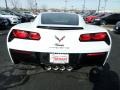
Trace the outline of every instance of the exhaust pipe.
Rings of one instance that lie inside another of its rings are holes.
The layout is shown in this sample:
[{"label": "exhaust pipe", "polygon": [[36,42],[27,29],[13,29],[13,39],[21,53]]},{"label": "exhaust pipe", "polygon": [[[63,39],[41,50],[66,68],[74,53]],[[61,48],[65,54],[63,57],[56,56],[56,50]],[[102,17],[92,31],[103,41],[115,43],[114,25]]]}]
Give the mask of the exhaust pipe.
[{"label": "exhaust pipe", "polygon": [[53,68],[52,67],[48,65],[49,66],[45,66],[45,68],[48,72],[49,71]]},{"label": "exhaust pipe", "polygon": [[64,71],[66,69],[65,66],[61,66],[60,69],[62,71]]},{"label": "exhaust pipe", "polygon": [[60,68],[57,66],[53,66],[52,69],[56,71]]},{"label": "exhaust pipe", "polygon": [[72,71],[73,69],[73,67],[71,66],[67,66],[66,70],[67,68],[67,71]]}]

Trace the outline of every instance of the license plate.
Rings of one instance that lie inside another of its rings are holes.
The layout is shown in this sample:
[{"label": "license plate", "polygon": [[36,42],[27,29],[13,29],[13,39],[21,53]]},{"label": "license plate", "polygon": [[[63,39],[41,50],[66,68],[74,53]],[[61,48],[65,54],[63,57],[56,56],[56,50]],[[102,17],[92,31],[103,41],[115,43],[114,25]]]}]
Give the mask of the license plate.
[{"label": "license plate", "polygon": [[50,63],[62,64],[69,63],[69,55],[67,54],[50,54]]}]

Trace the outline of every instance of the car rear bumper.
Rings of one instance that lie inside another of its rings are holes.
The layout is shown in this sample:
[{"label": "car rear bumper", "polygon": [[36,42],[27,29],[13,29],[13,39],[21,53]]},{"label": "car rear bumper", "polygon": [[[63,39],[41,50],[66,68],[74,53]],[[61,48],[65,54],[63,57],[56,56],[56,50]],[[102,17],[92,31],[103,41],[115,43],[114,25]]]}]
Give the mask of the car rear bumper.
[{"label": "car rear bumper", "polygon": [[10,53],[12,61],[16,64],[22,63],[27,64],[43,65],[63,65],[78,66],[97,66],[95,65],[99,66],[103,65],[106,59],[108,52],[104,52],[90,53],[74,53],[68,54],[69,56],[69,63],[63,63],[65,64],[61,63],[51,63],[50,60],[50,53],[45,53],[35,52],[31,52],[21,51],[10,49]]}]

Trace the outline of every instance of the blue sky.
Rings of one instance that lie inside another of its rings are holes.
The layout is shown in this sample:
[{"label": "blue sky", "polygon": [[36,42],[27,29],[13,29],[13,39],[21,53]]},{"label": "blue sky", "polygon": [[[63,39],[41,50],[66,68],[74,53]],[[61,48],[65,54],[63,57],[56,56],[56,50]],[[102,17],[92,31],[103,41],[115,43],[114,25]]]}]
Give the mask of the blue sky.
[{"label": "blue sky", "polygon": [[[49,8],[64,8],[65,6],[65,0],[36,0],[37,1],[38,5],[38,8],[44,7]],[[67,8],[73,8],[82,9],[83,8],[83,4],[84,0],[66,0],[68,1],[67,4]],[[120,10],[120,0],[107,0],[107,2],[106,9],[109,10]],[[97,9],[98,3],[99,0],[85,0],[86,2],[86,9]],[[19,4],[17,6],[24,8],[28,8],[30,6],[27,4],[27,0],[17,0]],[[5,7],[5,1],[4,3],[5,0],[0,0],[0,7]],[[101,8],[102,10],[105,4],[104,1],[106,0],[101,0]],[[10,0],[7,0],[8,2],[8,6],[11,7],[12,6],[10,2]],[[34,1],[36,1],[34,0],[32,0]]]}]

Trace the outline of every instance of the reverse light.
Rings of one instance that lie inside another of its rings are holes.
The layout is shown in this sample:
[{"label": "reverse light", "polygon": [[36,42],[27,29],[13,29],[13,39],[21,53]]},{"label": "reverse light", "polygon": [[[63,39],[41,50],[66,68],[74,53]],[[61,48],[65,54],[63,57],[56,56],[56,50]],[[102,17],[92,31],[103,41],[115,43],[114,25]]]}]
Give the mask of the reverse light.
[{"label": "reverse light", "polygon": [[13,39],[14,38],[24,39],[33,40],[40,40],[41,38],[40,34],[36,32],[25,31],[21,30],[14,29],[12,32]]},{"label": "reverse light", "polygon": [[105,41],[107,38],[108,37],[106,32],[102,32],[98,33],[91,33],[85,34],[81,34],[79,40],[82,41],[86,42],[87,41]]}]

